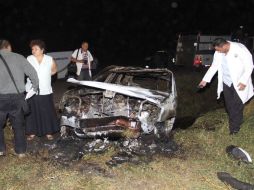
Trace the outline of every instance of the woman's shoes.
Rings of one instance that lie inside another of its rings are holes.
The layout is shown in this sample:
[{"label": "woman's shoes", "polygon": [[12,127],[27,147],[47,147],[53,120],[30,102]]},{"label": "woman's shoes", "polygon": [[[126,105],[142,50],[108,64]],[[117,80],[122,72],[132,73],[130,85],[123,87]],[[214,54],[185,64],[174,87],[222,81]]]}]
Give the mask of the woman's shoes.
[{"label": "woman's shoes", "polygon": [[[35,135],[29,135],[27,138],[28,141],[30,141],[34,139],[35,137]],[[51,135],[49,134],[45,136],[47,137],[46,138],[49,140],[53,140],[55,138]]]},{"label": "woman's shoes", "polygon": [[28,141],[30,141],[34,139],[35,137],[35,135],[29,135],[27,138]]},{"label": "woman's shoes", "polygon": [[46,134],[46,138],[49,140],[53,140],[54,138],[52,135],[48,134],[47,136]]}]

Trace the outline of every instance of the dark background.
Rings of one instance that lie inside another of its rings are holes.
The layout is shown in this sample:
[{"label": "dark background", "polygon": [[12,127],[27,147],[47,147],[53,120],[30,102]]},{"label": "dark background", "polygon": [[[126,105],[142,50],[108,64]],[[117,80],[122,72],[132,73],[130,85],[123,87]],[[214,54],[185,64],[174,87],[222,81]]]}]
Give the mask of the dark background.
[{"label": "dark background", "polygon": [[106,0],[43,0],[26,0],[22,1],[8,0],[1,0],[0,5],[0,37],[9,39],[13,45],[14,51],[27,55],[31,53],[28,44],[31,39],[39,38],[45,40],[48,52],[57,51],[73,50],[80,46],[81,40],[88,40],[90,45],[91,52],[102,62],[112,63],[123,62],[128,62],[134,60],[141,60],[148,55],[159,49],[174,50],[177,37],[179,33],[194,34],[200,32],[204,34],[230,34],[242,24],[245,30],[252,36],[254,23],[253,13],[254,9],[254,0],[245,0],[241,1],[231,0],[192,0]]}]

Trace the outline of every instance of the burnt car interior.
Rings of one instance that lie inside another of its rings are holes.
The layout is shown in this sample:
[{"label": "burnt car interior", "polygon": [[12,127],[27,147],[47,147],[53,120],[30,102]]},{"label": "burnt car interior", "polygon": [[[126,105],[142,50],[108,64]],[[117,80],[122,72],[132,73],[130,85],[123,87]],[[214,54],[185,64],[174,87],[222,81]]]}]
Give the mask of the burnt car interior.
[{"label": "burnt car interior", "polygon": [[[70,127],[74,129],[75,134],[81,137],[112,136],[120,136],[128,134],[137,137],[143,132],[148,133],[160,130],[155,130],[156,126],[162,126],[161,123],[163,123],[163,132],[171,130],[175,118],[176,100],[176,94],[174,85],[172,72],[165,69],[152,69],[117,67],[103,72],[95,77],[93,81],[73,81],[78,84],[83,84],[74,89],[68,91],[64,94],[59,106],[62,115],[61,120],[61,124],[63,128],[62,133],[65,134],[66,127]],[[169,124],[171,128],[164,127],[165,123]]]},{"label": "burnt car interior", "polygon": [[113,73],[111,73],[105,78],[102,76],[94,79],[98,81],[111,83],[120,84],[128,86],[136,86],[148,89],[161,91],[164,92],[168,92],[168,89],[171,89],[171,78],[172,78],[169,73],[165,73],[165,71],[157,72],[152,72],[148,70],[146,71],[145,72],[143,68],[142,70],[138,70],[118,71],[113,71]]}]

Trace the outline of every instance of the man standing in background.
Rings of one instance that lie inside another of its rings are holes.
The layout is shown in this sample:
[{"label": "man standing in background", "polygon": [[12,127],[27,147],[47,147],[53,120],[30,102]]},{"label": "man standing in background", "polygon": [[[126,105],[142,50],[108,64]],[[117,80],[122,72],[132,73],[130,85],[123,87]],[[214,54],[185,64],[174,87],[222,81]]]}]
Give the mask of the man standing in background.
[{"label": "man standing in background", "polygon": [[71,60],[71,61],[76,62],[77,68],[77,72],[78,80],[91,80],[92,78],[92,74],[91,69],[92,67],[93,57],[88,49],[89,45],[88,42],[84,41],[83,41],[81,45],[81,48],[75,50],[72,55]]}]

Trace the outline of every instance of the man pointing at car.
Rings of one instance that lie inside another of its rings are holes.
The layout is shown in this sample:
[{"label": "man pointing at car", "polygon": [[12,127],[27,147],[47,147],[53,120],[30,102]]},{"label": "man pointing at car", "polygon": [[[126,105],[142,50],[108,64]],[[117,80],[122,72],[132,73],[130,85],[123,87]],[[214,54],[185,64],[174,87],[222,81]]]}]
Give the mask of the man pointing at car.
[{"label": "man pointing at car", "polygon": [[252,82],[251,75],[253,68],[253,61],[251,53],[249,51],[243,44],[234,42],[228,41],[222,38],[218,38],[213,41],[213,46],[215,50],[213,62],[210,68],[209,68],[201,82],[199,83],[199,87],[202,88],[206,86],[206,84],[210,82],[214,75],[218,72],[218,81],[217,94],[219,99],[222,91],[224,95],[226,109],[228,113],[229,119],[229,125],[230,135],[235,134],[239,132],[241,124],[243,120],[243,111],[244,105],[254,94],[253,90],[253,86]]}]

